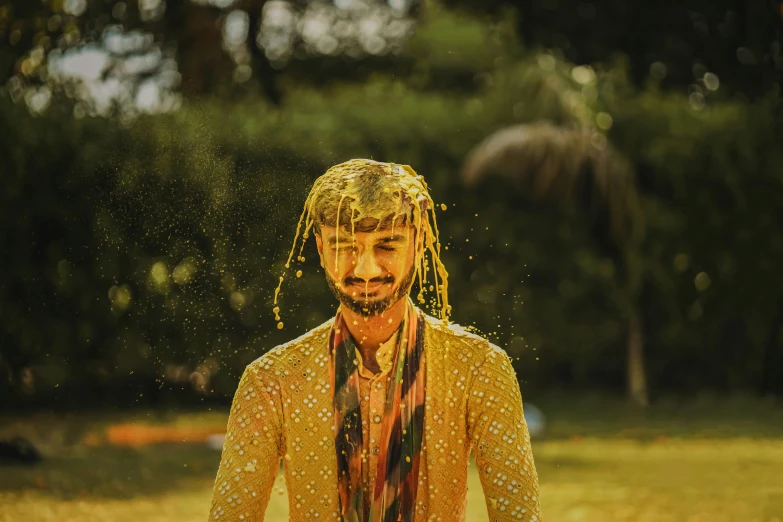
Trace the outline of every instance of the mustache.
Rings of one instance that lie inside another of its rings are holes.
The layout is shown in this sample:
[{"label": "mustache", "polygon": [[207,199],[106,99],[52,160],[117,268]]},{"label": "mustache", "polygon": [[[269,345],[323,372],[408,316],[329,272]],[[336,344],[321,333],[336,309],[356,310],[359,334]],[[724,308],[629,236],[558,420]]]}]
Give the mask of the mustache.
[{"label": "mustache", "polygon": [[362,285],[365,284],[375,284],[379,283],[384,284],[392,284],[395,280],[393,276],[386,276],[384,277],[379,277],[368,280],[352,277],[347,277],[344,281],[344,285],[347,286],[354,284]]}]

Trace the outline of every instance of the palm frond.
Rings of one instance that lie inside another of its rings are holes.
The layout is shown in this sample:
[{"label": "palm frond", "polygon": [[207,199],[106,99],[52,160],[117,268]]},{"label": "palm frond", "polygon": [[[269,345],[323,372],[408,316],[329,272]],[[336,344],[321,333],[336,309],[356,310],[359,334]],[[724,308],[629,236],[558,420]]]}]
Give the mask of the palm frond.
[{"label": "palm frond", "polygon": [[603,136],[588,129],[556,126],[547,121],[504,128],[490,135],[469,153],[463,167],[463,180],[466,185],[473,186],[493,176],[500,176],[508,179],[532,200],[547,200],[569,211],[584,203],[591,216],[607,223],[608,231],[619,246],[639,236],[644,225],[633,169],[629,161],[609,145]]}]

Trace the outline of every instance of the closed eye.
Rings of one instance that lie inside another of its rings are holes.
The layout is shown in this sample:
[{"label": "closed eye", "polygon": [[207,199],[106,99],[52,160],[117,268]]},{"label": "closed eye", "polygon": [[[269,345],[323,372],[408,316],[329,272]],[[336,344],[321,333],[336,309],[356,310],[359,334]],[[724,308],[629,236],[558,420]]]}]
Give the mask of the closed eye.
[{"label": "closed eye", "polygon": [[377,249],[380,250],[390,252],[394,252],[396,249],[394,247],[382,246],[378,246]]},{"label": "closed eye", "polygon": [[348,252],[356,250],[356,248],[351,246],[339,246],[341,247],[335,249],[333,246],[333,250],[337,250],[336,251],[341,253]]}]

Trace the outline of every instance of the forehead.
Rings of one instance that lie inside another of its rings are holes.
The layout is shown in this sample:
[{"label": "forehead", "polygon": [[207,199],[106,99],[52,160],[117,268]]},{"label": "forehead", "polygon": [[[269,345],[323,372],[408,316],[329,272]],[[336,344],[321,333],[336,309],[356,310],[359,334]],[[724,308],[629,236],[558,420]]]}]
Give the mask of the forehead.
[{"label": "forehead", "polygon": [[356,231],[352,235],[350,228],[341,227],[338,239],[336,227],[321,226],[321,230],[323,239],[327,244],[336,244],[339,238],[340,243],[348,241],[355,241],[361,243],[406,243],[412,235],[413,230],[413,226],[400,226],[393,229],[387,228],[375,231],[364,232]]}]

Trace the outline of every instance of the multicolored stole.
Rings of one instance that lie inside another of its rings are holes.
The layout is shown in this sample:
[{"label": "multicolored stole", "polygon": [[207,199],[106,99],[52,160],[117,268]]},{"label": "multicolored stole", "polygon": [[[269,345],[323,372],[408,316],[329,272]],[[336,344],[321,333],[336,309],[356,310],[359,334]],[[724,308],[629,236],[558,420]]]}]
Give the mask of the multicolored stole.
[{"label": "multicolored stole", "polygon": [[332,387],[336,438],[335,443],[338,468],[338,486],[342,519],[346,522],[412,522],[414,516],[423,429],[425,389],[424,354],[424,316],[409,299],[406,313],[400,327],[382,421],[380,446],[375,483],[369,508],[369,519],[365,521],[362,460],[363,440],[361,419],[359,376],[355,345],[339,309],[329,337],[330,377]]}]

